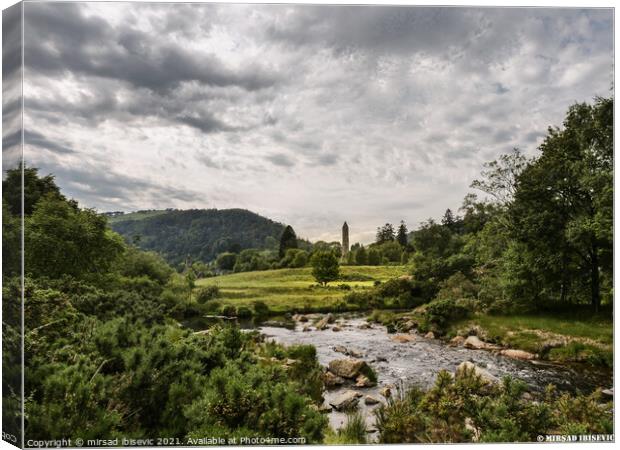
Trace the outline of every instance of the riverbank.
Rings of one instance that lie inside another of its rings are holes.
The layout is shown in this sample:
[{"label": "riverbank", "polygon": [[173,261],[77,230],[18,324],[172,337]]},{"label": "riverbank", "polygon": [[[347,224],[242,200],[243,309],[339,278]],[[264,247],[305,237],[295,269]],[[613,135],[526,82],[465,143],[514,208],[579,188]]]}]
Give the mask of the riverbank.
[{"label": "riverbank", "polygon": [[[465,318],[452,321],[444,325],[442,339],[448,342],[463,342],[458,337],[466,338],[474,335],[491,349],[514,349],[530,354],[531,358],[558,363],[581,363],[602,368],[613,368],[613,320],[605,315],[558,313],[547,313],[524,315],[493,315],[477,313]],[[376,311],[369,315],[371,319],[394,329],[407,331],[423,322],[423,317],[419,310],[405,313],[392,313],[388,311]]]}]

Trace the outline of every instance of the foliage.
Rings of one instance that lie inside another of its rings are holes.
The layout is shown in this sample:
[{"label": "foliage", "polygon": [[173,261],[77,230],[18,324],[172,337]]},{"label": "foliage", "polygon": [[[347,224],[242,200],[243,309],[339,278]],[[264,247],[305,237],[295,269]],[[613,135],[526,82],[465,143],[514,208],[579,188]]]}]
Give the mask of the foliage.
[{"label": "foliage", "polygon": [[552,389],[535,402],[525,396],[525,383],[507,377],[500,384],[490,385],[484,381],[471,369],[463,369],[453,375],[445,371],[439,373],[433,387],[427,391],[414,387],[405,392],[399,391],[385,404],[375,411],[380,443],[446,443],[469,442],[536,442],[537,436],[548,434],[595,433],[612,433],[612,410],[606,405],[600,403],[600,393],[596,392],[588,396],[564,394],[558,397]]},{"label": "foliage", "polygon": [[280,238],[279,253],[279,257],[283,259],[288,249],[295,249],[298,247],[296,234],[291,226],[287,225],[282,232]]},{"label": "foliage", "polygon": [[222,271],[232,271],[236,265],[237,259],[237,254],[228,252],[225,252],[218,255],[216,260],[216,264],[218,268]]},{"label": "foliage", "polygon": [[[160,254],[171,264],[175,266],[185,261],[188,255],[194,260],[206,262],[212,261],[221,253],[238,253],[247,248],[268,249],[273,245],[273,239],[279,240],[284,229],[283,225],[246,210],[241,209],[176,210],[161,211],[156,214],[148,214],[138,218],[133,218],[134,214],[127,214],[115,217],[111,224],[112,228],[130,242],[136,234],[140,236],[139,245],[141,249],[154,251]],[[223,270],[232,270],[232,267]]]},{"label": "foliage", "polygon": [[335,256],[333,252],[325,251],[315,252],[311,258],[312,274],[316,281],[322,285],[326,285],[331,281],[337,280],[339,276],[339,265],[337,257]]},{"label": "foliage", "polygon": [[220,291],[219,286],[215,285],[208,285],[210,286],[203,287],[199,289],[196,295],[196,301],[200,304],[204,304],[211,300],[218,298],[220,295]]},{"label": "foliage", "polygon": [[403,248],[408,246],[408,232],[407,227],[404,221],[401,221],[401,222],[398,228],[396,236],[396,240]]},{"label": "foliage", "polygon": [[346,424],[335,432],[330,430],[326,436],[325,441],[326,444],[337,445],[367,444],[368,442],[365,419],[359,411],[354,412],[347,412],[346,419]]},{"label": "foliage", "polygon": [[25,219],[25,266],[28,273],[35,277],[48,276],[56,278],[62,275],[82,276],[89,273],[94,274],[108,270],[125,248],[121,238],[107,228],[106,218],[89,209],[79,209],[75,203],[69,202],[51,194],[47,194],[39,200],[34,207],[32,215]]},{"label": "foliage", "polygon": [[308,262],[309,258],[308,252],[301,249],[291,248],[286,250],[284,257],[280,262],[279,265],[282,268],[297,268],[306,266]]},{"label": "foliage", "polygon": [[382,244],[389,241],[395,241],[396,237],[393,225],[387,222],[384,226],[376,228],[377,230],[375,242],[378,244]]}]

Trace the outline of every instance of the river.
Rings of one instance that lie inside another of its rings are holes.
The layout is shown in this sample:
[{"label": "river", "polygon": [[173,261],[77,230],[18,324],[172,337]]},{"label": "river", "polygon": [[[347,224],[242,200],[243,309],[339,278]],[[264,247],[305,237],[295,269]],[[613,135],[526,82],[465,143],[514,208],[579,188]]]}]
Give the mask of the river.
[{"label": "river", "polygon": [[[560,365],[537,361],[529,362],[512,359],[484,350],[473,350],[462,347],[452,347],[437,339],[428,339],[417,333],[413,342],[400,343],[393,341],[384,326],[373,324],[371,328],[361,329],[367,321],[363,318],[340,316],[337,321],[341,331],[335,332],[330,329],[319,331],[312,327],[310,331],[302,331],[304,323],[296,323],[294,327],[260,326],[260,330],[267,338],[285,345],[310,344],[316,347],[319,362],[326,367],[333,360],[347,357],[333,348],[343,346],[353,351],[373,367],[378,377],[378,385],[373,388],[355,388],[350,386],[327,391],[325,395],[326,403],[347,389],[358,389],[360,393],[384,400],[378,393],[381,388],[388,386],[405,388],[412,385],[428,388],[433,384],[437,374],[442,369],[454,372],[461,362],[470,361],[499,378],[508,375],[525,381],[533,392],[542,392],[549,383],[555,384],[562,391],[589,393],[598,387],[610,387],[612,382],[610,371],[601,371],[579,365]],[[366,405],[361,397],[358,410],[365,416],[369,430],[373,430],[374,416],[371,411],[379,405]],[[330,425],[337,430],[346,422],[346,414],[334,410],[329,415]],[[375,433],[371,431],[371,440]]]}]

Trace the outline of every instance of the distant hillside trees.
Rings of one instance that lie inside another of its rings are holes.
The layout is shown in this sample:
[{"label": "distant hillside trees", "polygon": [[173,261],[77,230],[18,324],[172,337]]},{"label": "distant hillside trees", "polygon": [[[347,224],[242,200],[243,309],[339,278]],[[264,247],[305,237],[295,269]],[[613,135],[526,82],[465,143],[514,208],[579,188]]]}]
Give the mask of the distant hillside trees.
[{"label": "distant hillside trees", "polygon": [[295,232],[291,226],[287,225],[284,229],[280,238],[279,253],[279,257],[282,258],[284,257],[288,249],[294,249],[298,248],[297,237]]},{"label": "distant hillside trees", "polygon": [[131,242],[134,236],[140,235],[140,241],[136,243],[140,248],[158,252],[171,264],[176,267],[183,263],[188,255],[195,261],[211,262],[221,253],[238,253],[246,249],[276,249],[285,228],[283,225],[246,210],[239,209],[211,210],[184,210],[162,211],[144,215],[138,219],[133,219],[131,214],[116,217],[111,222],[112,228],[123,236],[127,242]]},{"label": "distant hillside trees", "polygon": [[237,254],[229,252],[225,252],[218,255],[216,260],[216,264],[217,268],[221,271],[232,271],[236,265],[237,259]]}]

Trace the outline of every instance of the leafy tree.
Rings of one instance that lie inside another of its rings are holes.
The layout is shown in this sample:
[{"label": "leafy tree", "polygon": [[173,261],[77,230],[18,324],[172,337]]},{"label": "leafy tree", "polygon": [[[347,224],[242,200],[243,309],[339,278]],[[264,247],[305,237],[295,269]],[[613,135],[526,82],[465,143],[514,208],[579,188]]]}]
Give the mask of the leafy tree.
[{"label": "leafy tree", "polygon": [[19,274],[21,270],[21,221],[19,217],[12,214],[7,203],[3,197],[2,208],[2,270],[3,276],[13,276]]},{"label": "leafy tree", "polygon": [[270,267],[269,263],[264,255],[257,249],[244,249],[238,256],[235,264],[233,268],[233,272],[242,272],[262,270],[266,270]]},{"label": "leafy tree", "polygon": [[442,225],[450,229],[454,227],[456,221],[455,220],[454,214],[452,212],[450,208],[446,209],[445,213],[442,219]]},{"label": "leafy tree", "polygon": [[234,253],[227,252],[219,254],[216,260],[216,265],[220,270],[225,271],[232,271],[235,265],[237,260],[237,255]]},{"label": "leafy tree", "polygon": [[609,287],[612,275],[613,169],[613,99],[603,99],[599,98],[594,105],[576,104],[569,109],[562,129],[552,128],[540,148],[542,155],[527,166],[517,178],[518,182],[514,201],[510,207],[513,235],[523,245],[527,252],[536,256],[530,260],[537,262],[530,268],[541,272],[548,296],[564,303],[574,294],[578,299],[584,290],[588,289],[591,306],[597,312],[601,302],[601,277]]},{"label": "leafy tree", "polygon": [[297,237],[293,229],[290,225],[287,225],[283,231],[280,238],[279,255],[280,259],[284,257],[288,249],[294,249],[298,248]]},{"label": "leafy tree", "polygon": [[382,244],[378,245],[374,244],[372,245],[382,254],[382,260],[386,258],[388,262],[400,262],[402,257],[403,249],[400,244],[396,241],[387,241]]},{"label": "leafy tree", "polygon": [[357,251],[355,253],[355,261],[357,265],[365,265],[369,264],[368,255],[368,253],[363,245],[361,245]]},{"label": "leafy tree", "polygon": [[22,193],[24,202],[24,215],[28,216],[32,214],[35,206],[40,199],[49,195],[60,200],[65,200],[65,197],[60,194],[60,191],[54,180],[54,175],[48,175],[41,178],[38,174],[38,168],[24,167],[23,172],[23,190],[22,187],[22,172],[21,168],[7,170],[6,176],[2,183],[3,191],[3,199],[7,202],[9,209],[14,216],[21,217],[22,211]]},{"label": "leafy tree", "polygon": [[393,225],[387,222],[385,225],[377,229],[376,239],[376,243],[381,244],[388,241],[395,241],[395,233]]},{"label": "leafy tree", "polygon": [[380,265],[382,261],[383,256],[380,250],[379,250],[375,248],[370,248],[368,251],[368,264],[373,266]]},{"label": "leafy tree", "polygon": [[308,254],[305,250],[297,249],[287,249],[285,256],[280,262],[280,267],[297,268],[304,267],[308,262]]},{"label": "leafy tree", "polygon": [[108,270],[125,247],[122,238],[108,229],[106,218],[89,209],[80,209],[75,202],[69,202],[52,193],[41,198],[35,206],[32,215],[25,220],[25,264],[27,272],[34,276],[47,276],[55,278],[65,275],[79,276],[100,273]]},{"label": "leafy tree", "polygon": [[188,298],[191,303],[193,289],[194,289],[196,285],[195,280],[196,282],[196,276],[193,270],[189,269],[186,274],[185,277],[185,281],[188,288]]},{"label": "leafy tree", "polygon": [[338,258],[330,251],[320,251],[314,253],[311,258],[312,274],[318,283],[326,286],[328,282],[337,280],[339,276],[339,267]]},{"label": "leafy tree", "polygon": [[403,247],[407,247],[408,243],[408,232],[407,227],[404,221],[401,221],[401,222],[398,228],[396,239],[399,244]]},{"label": "leafy tree", "polygon": [[471,185],[472,188],[478,189],[490,195],[495,201],[501,205],[505,205],[511,202],[515,195],[517,190],[518,177],[527,166],[528,162],[527,158],[515,147],[512,152],[501,156],[499,161],[495,160],[484,165],[485,170],[482,171],[482,180],[474,180]]}]

